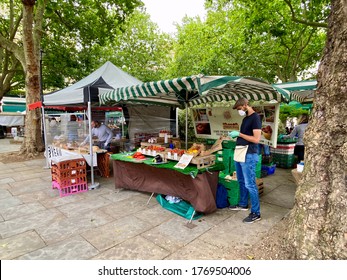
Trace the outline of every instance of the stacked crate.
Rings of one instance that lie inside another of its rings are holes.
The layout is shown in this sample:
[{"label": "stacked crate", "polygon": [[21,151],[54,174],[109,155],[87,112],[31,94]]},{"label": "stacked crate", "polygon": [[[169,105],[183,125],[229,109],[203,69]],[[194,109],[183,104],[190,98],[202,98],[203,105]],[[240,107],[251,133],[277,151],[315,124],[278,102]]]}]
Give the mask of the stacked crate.
[{"label": "stacked crate", "polygon": [[295,143],[278,143],[276,148],[271,148],[271,152],[273,156],[273,161],[276,165],[277,167],[282,168],[291,168],[294,166],[296,159],[294,153]]},{"label": "stacked crate", "polygon": [[219,177],[219,183],[221,183],[227,190],[228,196],[228,200],[229,204],[234,206],[237,205],[238,205],[240,197],[240,190],[239,185],[237,180],[226,180],[225,178],[221,177]]},{"label": "stacked crate", "polygon": [[86,161],[82,158],[74,158],[58,157],[54,160],[52,160],[51,174],[52,176],[52,187],[59,190],[60,197],[62,197],[76,193],[88,191],[87,177],[86,166]]}]

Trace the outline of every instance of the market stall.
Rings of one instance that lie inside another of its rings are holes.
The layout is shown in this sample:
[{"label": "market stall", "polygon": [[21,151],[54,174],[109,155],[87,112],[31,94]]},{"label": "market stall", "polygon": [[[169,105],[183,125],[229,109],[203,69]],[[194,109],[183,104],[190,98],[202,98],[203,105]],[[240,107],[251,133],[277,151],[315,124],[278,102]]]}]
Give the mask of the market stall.
[{"label": "market stall", "polygon": [[173,161],[158,165],[153,163],[152,157],[145,160],[137,160],[123,154],[117,155],[112,155],[114,179],[115,188],[123,188],[159,194],[175,196],[189,202],[197,212],[206,213],[211,213],[216,211],[216,192],[218,181],[218,177],[220,166],[215,166],[209,170],[204,169],[199,171],[196,167],[191,166],[183,171],[174,167],[177,163]]}]

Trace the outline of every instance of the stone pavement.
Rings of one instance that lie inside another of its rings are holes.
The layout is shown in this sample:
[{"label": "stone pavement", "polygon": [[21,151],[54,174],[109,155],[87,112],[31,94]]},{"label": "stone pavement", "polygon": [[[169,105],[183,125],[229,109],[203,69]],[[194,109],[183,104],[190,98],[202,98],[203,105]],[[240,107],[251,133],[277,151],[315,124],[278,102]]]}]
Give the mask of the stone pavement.
[{"label": "stone pavement", "polygon": [[[153,197],[147,205],[150,194],[126,190],[114,190],[113,179],[96,177],[95,181],[100,183],[100,188],[60,198],[58,190],[51,188],[50,170],[45,168],[45,159],[13,163],[0,162],[0,259],[5,260],[17,259],[24,260],[76,260],[97,259],[106,260],[110,259],[135,260],[162,260],[235,259],[239,258],[235,252],[249,247],[261,241],[268,231],[273,227],[289,212],[293,205],[296,186],[290,170],[277,169],[274,175],[264,178],[264,192],[261,197],[262,220],[253,224],[243,224],[242,219],[249,214],[243,211],[231,211],[227,209],[221,209],[192,222],[197,227],[191,228],[186,227],[187,220],[161,207]],[[9,151],[5,147],[7,139],[0,139],[0,153]]]}]

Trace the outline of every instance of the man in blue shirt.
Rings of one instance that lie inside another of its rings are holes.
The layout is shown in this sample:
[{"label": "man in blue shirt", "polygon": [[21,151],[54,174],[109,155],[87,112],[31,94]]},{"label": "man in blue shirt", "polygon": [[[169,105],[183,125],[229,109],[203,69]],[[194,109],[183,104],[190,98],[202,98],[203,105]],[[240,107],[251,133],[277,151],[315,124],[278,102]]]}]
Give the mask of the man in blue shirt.
[{"label": "man in blue shirt", "polygon": [[233,138],[237,137],[236,144],[236,149],[241,148],[241,146],[248,146],[248,148],[243,159],[234,158],[237,177],[240,188],[240,200],[238,206],[230,206],[229,209],[234,210],[241,210],[248,211],[248,199],[250,199],[251,205],[251,213],[242,221],[245,223],[252,223],[261,219],[260,210],[260,206],[258,188],[256,184],[256,166],[259,159],[258,154],[258,146],[261,136],[261,121],[259,115],[248,105],[248,101],[246,98],[242,98],[237,101],[233,107],[233,109],[237,109],[240,116],[244,117],[242,122],[240,131],[232,131],[228,134]]}]

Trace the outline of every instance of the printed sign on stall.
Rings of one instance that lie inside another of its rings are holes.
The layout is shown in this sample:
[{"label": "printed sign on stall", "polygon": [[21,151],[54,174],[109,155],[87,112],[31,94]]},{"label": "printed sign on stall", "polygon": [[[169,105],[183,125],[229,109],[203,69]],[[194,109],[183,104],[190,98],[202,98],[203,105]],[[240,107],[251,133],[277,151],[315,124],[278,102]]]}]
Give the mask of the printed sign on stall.
[{"label": "printed sign on stall", "polygon": [[[208,139],[217,139],[223,136],[227,136],[229,131],[238,130],[239,132],[243,117],[238,114],[237,110],[234,110],[230,107],[213,107],[209,108],[197,108],[191,109],[191,111],[194,127],[196,137]],[[259,114],[262,122],[262,133],[260,143],[268,145],[275,148],[277,144],[277,138],[279,114],[279,103],[274,103],[276,104],[255,105],[251,107]]]}]

